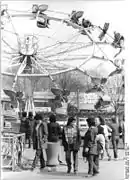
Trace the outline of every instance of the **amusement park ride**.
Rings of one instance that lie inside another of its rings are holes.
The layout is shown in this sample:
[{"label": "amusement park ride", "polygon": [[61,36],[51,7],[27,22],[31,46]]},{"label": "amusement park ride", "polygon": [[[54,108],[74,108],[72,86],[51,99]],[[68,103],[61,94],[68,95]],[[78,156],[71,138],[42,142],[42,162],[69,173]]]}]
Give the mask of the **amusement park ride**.
[{"label": "amusement park ride", "polygon": [[[105,22],[103,29],[99,26],[95,25],[89,20],[83,18],[84,12],[74,10],[69,14],[63,13],[65,18],[59,18],[61,12],[55,12],[59,16],[55,17],[49,15],[50,11],[48,5],[44,4],[41,5],[33,4],[30,11],[23,12],[17,11],[15,13],[9,9],[7,5],[2,5],[1,10],[1,21],[2,41],[3,51],[2,56],[7,54],[9,63],[6,71],[2,72],[2,75],[6,77],[12,77],[14,78],[12,86],[12,90],[5,90],[5,93],[10,96],[13,93],[17,100],[22,98],[22,94],[16,92],[16,86],[19,80],[19,78],[23,78],[24,80],[26,103],[26,111],[34,111],[33,94],[32,83],[31,79],[36,77],[40,79],[41,78],[48,77],[52,82],[55,87],[51,89],[54,94],[58,94],[62,97],[62,91],[55,81],[53,77],[59,74],[66,73],[75,70],[80,71],[91,78],[91,82],[95,79],[90,74],[85,71],[83,67],[92,59],[96,61],[101,60],[99,61],[112,63],[115,68],[115,72],[122,72],[122,67],[117,64],[115,60],[120,54],[124,48],[124,37],[120,33],[114,32],[113,36],[108,33],[110,24]],[[66,41],[60,41],[58,40],[50,45],[40,48],[39,45],[40,36],[33,34],[25,34],[23,38],[17,33],[13,21],[16,18],[26,18],[31,21],[35,21],[37,28],[43,29],[43,34],[45,29],[49,29],[51,26],[51,22],[59,22],[64,25],[66,25],[66,28],[73,28],[79,36],[86,38],[86,42],[81,42],[74,40],[74,37]],[[11,43],[6,40],[6,33],[11,35],[15,35],[17,39],[17,49],[14,48]],[[113,59],[108,58],[108,55],[103,50],[105,46],[111,46],[115,53],[114,54]],[[104,82],[102,78],[98,78],[98,84],[95,83],[95,87],[102,87],[102,86],[112,74],[110,74]],[[13,30],[11,31],[7,29],[7,24],[11,24]],[[77,61],[82,62],[76,64],[72,66],[72,61],[76,63]],[[88,53],[85,55],[79,52],[83,51]],[[93,49],[88,56],[89,48]],[[11,67],[12,71],[9,71]],[[93,36],[96,34],[98,36]],[[4,58],[1,59],[4,61]]]}]

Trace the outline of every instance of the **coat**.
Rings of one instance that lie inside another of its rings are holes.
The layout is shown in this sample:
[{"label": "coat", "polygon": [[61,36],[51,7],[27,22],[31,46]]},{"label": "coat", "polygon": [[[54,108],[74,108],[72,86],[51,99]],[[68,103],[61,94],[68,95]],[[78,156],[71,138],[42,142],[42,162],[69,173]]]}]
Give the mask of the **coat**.
[{"label": "coat", "polygon": [[47,125],[45,123],[41,123],[39,127],[38,128],[38,136],[37,133],[36,128],[37,124],[35,123],[34,125],[32,137],[33,143],[33,149],[37,149],[36,150],[44,148],[46,149],[47,147],[47,135],[48,137]]},{"label": "coat", "polygon": [[65,136],[65,131],[63,128],[62,137],[62,144],[64,147],[64,151],[72,150],[73,151],[78,151],[80,148],[81,142],[81,138],[79,129],[77,127],[77,131],[76,142],[74,144],[70,145],[68,143]]},{"label": "coat", "polygon": [[25,135],[26,139],[30,137],[31,135],[31,129],[30,124],[28,119],[26,118],[25,120],[21,119],[20,130],[19,129],[20,133],[25,133]]},{"label": "coat", "polygon": [[112,137],[111,135],[112,139],[113,140],[117,138],[119,138],[120,133],[119,132],[119,125],[116,123],[113,123],[109,124],[109,125],[112,130],[112,135],[111,133]]},{"label": "coat", "polygon": [[83,152],[85,149],[86,148],[90,149],[88,151],[88,156],[89,154],[96,155],[98,154],[97,147],[96,137],[98,132],[98,129],[95,127],[90,127],[86,133],[84,137]]},{"label": "coat", "polygon": [[55,122],[52,122],[47,124],[48,126],[48,141],[51,142],[58,142],[59,140],[60,135],[61,137],[61,128],[59,124]]}]

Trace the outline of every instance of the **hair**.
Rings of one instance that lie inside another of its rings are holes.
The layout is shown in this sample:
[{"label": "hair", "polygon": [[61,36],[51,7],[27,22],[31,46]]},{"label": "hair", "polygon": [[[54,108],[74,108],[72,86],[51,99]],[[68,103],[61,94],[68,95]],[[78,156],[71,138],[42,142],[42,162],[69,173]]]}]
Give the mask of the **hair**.
[{"label": "hair", "polygon": [[88,119],[86,120],[88,124],[89,128],[91,126],[96,126],[95,119],[94,117],[88,117]]},{"label": "hair", "polygon": [[105,120],[100,116],[98,116],[99,120],[101,125],[105,125]]},{"label": "hair", "polygon": [[28,117],[33,117],[33,113],[31,112],[29,112]]},{"label": "hair", "polygon": [[98,134],[103,134],[104,136],[104,128],[100,126],[98,128]]},{"label": "hair", "polygon": [[52,122],[56,122],[56,115],[52,114],[51,114],[49,118],[49,121]]},{"label": "hair", "polygon": [[74,121],[75,121],[77,120],[73,117],[69,117],[68,119],[67,126],[68,126]]},{"label": "hair", "polygon": [[113,123],[116,123],[116,117],[114,115],[111,120],[112,120]]},{"label": "hair", "polygon": [[27,112],[22,112],[22,117],[27,117]]},{"label": "hair", "polygon": [[35,117],[33,118],[36,120],[42,120],[42,115],[40,113],[36,113]]}]

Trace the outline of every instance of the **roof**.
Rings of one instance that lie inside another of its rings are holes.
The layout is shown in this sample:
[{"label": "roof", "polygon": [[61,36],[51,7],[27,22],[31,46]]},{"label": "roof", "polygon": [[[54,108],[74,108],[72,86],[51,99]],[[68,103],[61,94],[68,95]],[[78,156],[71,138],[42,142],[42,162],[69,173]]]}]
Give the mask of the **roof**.
[{"label": "roof", "polygon": [[[38,99],[38,103],[39,101],[43,102],[43,100],[54,99],[55,97],[55,95],[50,91],[36,91],[38,92],[34,92],[33,96],[35,103]],[[24,97],[25,99],[25,95],[24,93]]]},{"label": "roof", "polygon": [[79,109],[82,110],[95,110],[95,106],[94,108],[95,104],[91,103],[87,104],[89,103],[80,103],[79,105]]}]

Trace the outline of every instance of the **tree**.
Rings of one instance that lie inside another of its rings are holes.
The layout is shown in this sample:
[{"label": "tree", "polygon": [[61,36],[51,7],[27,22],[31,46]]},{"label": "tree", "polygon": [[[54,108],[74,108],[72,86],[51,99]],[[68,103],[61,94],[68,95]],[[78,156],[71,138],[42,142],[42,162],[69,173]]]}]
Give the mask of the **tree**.
[{"label": "tree", "polygon": [[[60,87],[63,92],[63,96],[62,96],[64,99],[66,103],[68,103],[68,108],[67,109],[68,113],[75,114],[77,112],[77,108],[72,105],[73,104],[69,103],[68,102],[68,98],[67,98],[69,94],[65,92],[67,92],[67,91],[71,92],[75,92],[79,91],[81,92],[85,92],[87,87],[89,86],[89,81],[90,83],[88,76],[82,72],[77,71],[73,71],[71,72],[60,74],[55,77],[55,81]],[[60,99],[59,101],[59,106],[60,104]],[[56,102],[57,104],[57,101]]]},{"label": "tree", "polygon": [[124,80],[124,75],[122,74],[116,74],[108,78],[107,82],[104,86],[104,92],[110,96],[111,100],[111,105],[113,106],[115,113],[115,114],[117,118],[118,114],[121,102],[122,103],[124,103],[124,95],[125,91]]},{"label": "tree", "polygon": [[82,72],[76,71],[77,70],[66,73],[63,73],[56,76],[55,77],[55,81],[61,88],[61,89],[65,90],[66,89],[72,92],[76,92],[77,90],[78,88],[80,92],[82,91],[86,92],[85,91],[88,85],[89,87],[90,83],[89,85],[90,80],[89,82],[89,77]]}]

